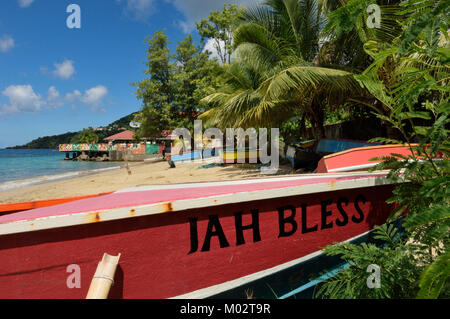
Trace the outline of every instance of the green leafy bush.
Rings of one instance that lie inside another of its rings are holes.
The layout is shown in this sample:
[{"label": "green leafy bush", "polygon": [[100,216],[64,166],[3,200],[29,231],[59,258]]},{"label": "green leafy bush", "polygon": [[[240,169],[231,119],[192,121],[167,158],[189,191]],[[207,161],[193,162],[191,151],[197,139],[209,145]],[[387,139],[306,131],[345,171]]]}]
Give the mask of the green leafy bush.
[{"label": "green leafy bush", "polygon": [[[388,114],[377,114],[380,118],[399,132],[400,139],[376,139],[388,143],[404,143],[411,149],[411,156],[396,154],[386,157],[372,170],[389,169],[388,177],[398,183],[389,202],[398,205],[387,222],[393,222],[399,219],[404,232],[399,236],[391,224],[375,227],[374,235],[385,243],[380,246],[369,244],[356,245],[348,244],[339,244],[327,247],[324,252],[330,255],[339,255],[351,265],[326,282],[318,292],[318,296],[336,298],[450,298],[448,278],[450,273],[449,258],[450,202],[450,145],[448,134],[450,106],[449,99],[449,75],[448,6],[444,1],[426,1],[410,0],[398,5],[403,10],[398,13],[404,32],[388,43],[372,39],[366,42],[365,48],[375,61],[361,74],[354,77],[389,110]],[[370,289],[365,282],[369,274],[365,272],[369,264],[379,265],[381,272],[381,288]]]}]

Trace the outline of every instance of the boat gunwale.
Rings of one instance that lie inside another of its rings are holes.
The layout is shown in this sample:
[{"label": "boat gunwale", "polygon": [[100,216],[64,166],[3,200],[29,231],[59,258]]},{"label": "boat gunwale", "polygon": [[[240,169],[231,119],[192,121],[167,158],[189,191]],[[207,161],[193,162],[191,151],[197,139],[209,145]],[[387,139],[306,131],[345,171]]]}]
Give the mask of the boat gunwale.
[{"label": "boat gunwale", "polygon": [[[238,203],[257,201],[278,198],[312,194],[333,191],[390,185],[396,183],[386,178],[387,172],[369,173],[341,173],[309,174],[304,177],[311,177],[311,175],[319,175],[322,177],[349,177],[354,176],[358,178],[351,179],[339,180],[292,186],[258,190],[237,192],[193,198],[159,202],[155,203],[98,210],[87,211],[58,215],[39,217],[29,219],[17,220],[0,223],[0,236],[29,232],[82,225],[131,218],[196,209]],[[257,182],[258,178],[253,181]]]},{"label": "boat gunwale", "polygon": [[66,197],[62,197],[46,199],[29,201],[22,202],[8,203],[0,203],[0,215],[10,212],[16,212],[29,210],[38,208],[42,208],[56,205],[63,204],[68,202],[73,201],[89,198],[112,194],[114,192],[103,192],[103,193],[84,195]]}]

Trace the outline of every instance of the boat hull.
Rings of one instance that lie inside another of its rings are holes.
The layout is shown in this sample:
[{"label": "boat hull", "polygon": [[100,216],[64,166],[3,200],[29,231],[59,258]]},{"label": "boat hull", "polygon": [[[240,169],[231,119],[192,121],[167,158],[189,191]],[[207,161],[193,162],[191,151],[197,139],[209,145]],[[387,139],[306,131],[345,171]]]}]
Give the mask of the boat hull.
[{"label": "boat hull", "polygon": [[261,155],[260,154],[260,150],[231,150],[223,149],[219,151],[219,158],[220,156],[222,162],[225,163],[258,163]]},{"label": "boat hull", "polygon": [[172,155],[170,159],[174,162],[190,162],[204,159],[208,159],[216,157],[216,149],[206,149],[204,150],[191,152],[178,155]]},{"label": "boat hull", "polygon": [[325,156],[335,153],[355,148],[362,147],[375,146],[377,144],[353,140],[320,139],[316,145],[315,141],[309,141],[305,142],[299,147],[289,146],[285,157],[290,161],[293,169],[301,168],[305,168],[309,170],[313,170],[317,168],[320,159]]},{"label": "boat hull", "polygon": [[306,168],[312,170],[316,167],[316,164],[320,158],[318,154],[317,154],[311,149],[296,148],[291,146],[289,146],[286,153],[286,157],[290,162],[293,169]]},{"label": "boat hull", "polygon": [[323,157],[319,162],[317,168],[317,173],[344,172],[367,170],[372,167],[381,162],[381,160],[376,160],[372,161],[369,159],[384,157],[389,157],[393,153],[405,156],[409,156],[412,154],[409,147],[402,145],[379,145],[381,146],[376,146],[355,148]]},{"label": "boat hull", "polygon": [[[270,183],[214,184],[197,187],[168,187],[160,192],[153,190],[124,192],[104,196],[102,201],[98,198],[76,202],[4,217],[0,221],[0,298],[84,298],[99,260],[104,253],[122,255],[109,298],[203,298],[233,289],[245,282],[271,274],[276,268],[293,262],[299,264],[326,245],[347,240],[371,230],[374,225],[384,223],[393,208],[384,202],[392,195],[393,185],[376,182],[371,178],[338,177],[317,182],[307,179],[280,181]],[[80,288],[70,286],[74,275],[70,270],[70,265],[79,267]],[[100,202],[110,203],[111,208],[96,209]],[[119,201],[128,198],[129,205],[117,208]],[[167,201],[162,194],[166,194],[171,200]],[[82,209],[90,206],[93,210]]]},{"label": "boat hull", "polygon": [[322,156],[334,153],[345,151],[351,149],[362,147],[368,147],[377,145],[379,144],[360,141],[355,140],[335,139],[321,139],[318,144],[315,150],[320,156]]}]

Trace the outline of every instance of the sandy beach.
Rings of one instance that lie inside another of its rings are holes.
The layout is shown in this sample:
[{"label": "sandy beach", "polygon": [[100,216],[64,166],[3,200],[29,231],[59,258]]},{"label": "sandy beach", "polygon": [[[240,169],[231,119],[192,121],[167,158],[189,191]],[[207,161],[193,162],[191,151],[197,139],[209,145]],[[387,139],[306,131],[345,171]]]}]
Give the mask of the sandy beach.
[{"label": "sandy beach", "polygon": [[[220,181],[267,177],[268,175],[261,174],[256,165],[244,164],[217,166],[206,168],[201,168],[207,163],[180,163],[174,168],[170,168],[167,162],[144,163],[131,164],[128,171],[124,163],[120,163],[121,168],[113,170],[90,174],[83,175],[72,178],[14,189],[8,191],[0,192],[0,203],[11,203],[20,202],[85,195],[116,191],[127,188],[133,187],[153,185],[187,183]],[[285,175],[290,174],[291,170],[289,165],[281,165],[277,175]]]}]

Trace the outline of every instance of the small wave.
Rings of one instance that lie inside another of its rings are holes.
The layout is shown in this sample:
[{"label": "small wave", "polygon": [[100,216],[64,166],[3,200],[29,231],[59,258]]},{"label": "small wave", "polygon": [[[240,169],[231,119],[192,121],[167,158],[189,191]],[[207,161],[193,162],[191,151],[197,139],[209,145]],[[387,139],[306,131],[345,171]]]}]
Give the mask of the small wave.
[{"label": "small wave", "polygon": [[104,168],[96,169],[88,171],[89,172],[94,172],[92,173],[98,172],[112,170],[119,169],[122,167],[120,166],[112,166],[114,167],[110,167]]},{"label": "small wave", "polygon": [[83,175],[93,174],[99,172],[113,170],[122,168],[119,166],[114,166],[112,167],[103,168],[84,171],[77,171],[60,174],[54,175],[47,175],[26,179],[7,181],[0,184],[0,192],[6,191],[33,185],[49,182],[71,178]]}]

